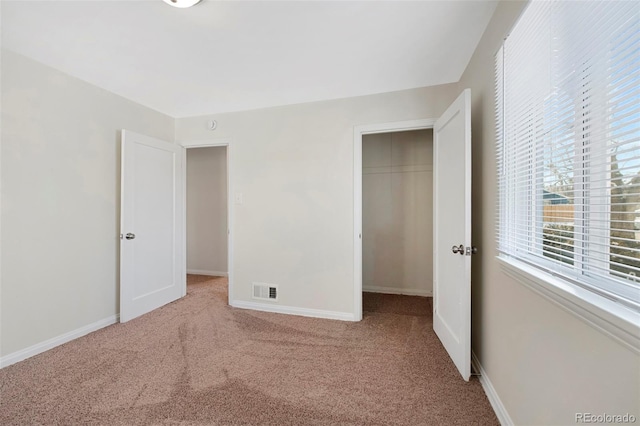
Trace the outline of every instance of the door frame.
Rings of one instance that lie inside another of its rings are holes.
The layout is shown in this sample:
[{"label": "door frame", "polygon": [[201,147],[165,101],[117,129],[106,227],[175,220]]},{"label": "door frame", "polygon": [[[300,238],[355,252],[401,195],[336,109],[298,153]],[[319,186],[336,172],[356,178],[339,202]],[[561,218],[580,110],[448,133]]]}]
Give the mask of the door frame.
[{"label": "door frame", "polygon": [[422,119],[394,122],[360,125],[354,127],[354,153],[353,157],[354,161],[354,174],[353,178],[354,184],[354,233],[353,237],[354,251],[354,320],[358,321],[362,320],[362,270],[363,264],[362,251],[362,147],[364,134],[365,135],[429,129],[433,129],[437,118],[426,118]]},{"label": "door frame", "polygon": [[183,193],[185,194],[182,205],[184,222],[183,226],[184,232],[182,240],[184,268],[183,297],[187,292],[186,274],[187,268],[187,223],[186,206],[187,180],[186,176],[187,172],[187,159],[186,150],[192,148],[222,147],[226,147],[227,201],[227,267],[228,289],[228,304],[231,305],[234,299],[233,274],[233,228],[232,177],[232,140],[229,138],[218,138],[210,140],[194,140],[179,142],[184,151],[183,156]]}]

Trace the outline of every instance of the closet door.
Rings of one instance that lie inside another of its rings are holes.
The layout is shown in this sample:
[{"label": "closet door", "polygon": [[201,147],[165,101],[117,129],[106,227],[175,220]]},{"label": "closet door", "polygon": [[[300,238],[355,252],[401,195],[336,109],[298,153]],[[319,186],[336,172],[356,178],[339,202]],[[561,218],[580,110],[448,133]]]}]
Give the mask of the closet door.
[{"label": "closet door", "polygon": [[471,255],[473,251],[471,244],[471,153],[470,90],[466,89],[437,121],[434,127],[434,273],[433,328],[464,379],[468,381],[470,376],[471,352],[471,303],[470,292],[471,270]]}]

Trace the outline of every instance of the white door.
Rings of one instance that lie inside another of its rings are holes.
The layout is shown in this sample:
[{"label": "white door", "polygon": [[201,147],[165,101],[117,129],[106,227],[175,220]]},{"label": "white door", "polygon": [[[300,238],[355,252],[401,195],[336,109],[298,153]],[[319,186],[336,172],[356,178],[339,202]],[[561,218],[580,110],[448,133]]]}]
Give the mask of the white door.
[{"label": "white door", "polygon": [[434,267],[433,294],[433,328],[464,379],[468,381],[470,376],[471,350],[471,305],[470,292],[471,270],[471,155],[470,90],[466,89],[436,122],[434,128]]},{"label": "white door", "polygon": [[183,148],[175,144],[123,130],[122,135],[121,182],[120,306],[120,321],[125,322],[175,300],[181,297],[185,276],[182,257],[183,209],[178,207],[183,205],[182,162]]}]

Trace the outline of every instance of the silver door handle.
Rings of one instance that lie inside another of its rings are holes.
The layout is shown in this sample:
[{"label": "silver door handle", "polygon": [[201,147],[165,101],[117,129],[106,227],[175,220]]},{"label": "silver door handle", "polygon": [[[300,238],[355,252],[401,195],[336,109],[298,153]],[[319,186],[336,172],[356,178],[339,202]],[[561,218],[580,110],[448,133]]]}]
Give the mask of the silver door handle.
[{"label": "silver door handle", "polygon": [[455,254],[465,255],[465,250],[464,245],[460,244],[462,245],[456,246],[454,245],[452,248],[452,252]]},{"label": "silver door handle", "polygon": [[131,240],[135,239],[135,234],[131,233],[127,233],[125,236],[125,237],[127,240]]}]

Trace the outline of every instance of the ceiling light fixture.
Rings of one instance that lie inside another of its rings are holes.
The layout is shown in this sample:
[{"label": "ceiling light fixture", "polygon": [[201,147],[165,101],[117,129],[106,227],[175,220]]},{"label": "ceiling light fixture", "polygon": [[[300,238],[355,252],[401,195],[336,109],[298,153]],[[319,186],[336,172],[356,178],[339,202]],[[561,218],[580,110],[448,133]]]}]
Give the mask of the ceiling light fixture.
[{"label": "ceiling light fixture", "polygon": [[162,0],[166,3],[172,6],[179,8],[187,8],[193,6],[201,1],[202,0]]}]

